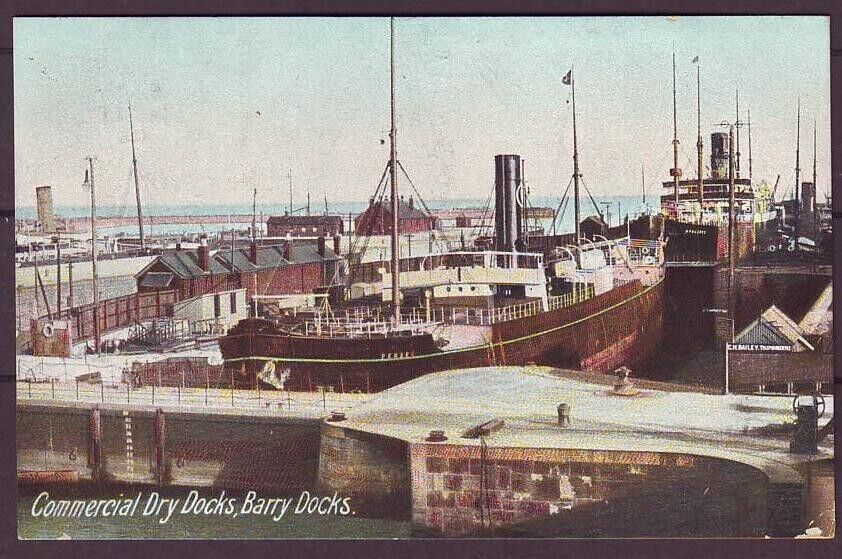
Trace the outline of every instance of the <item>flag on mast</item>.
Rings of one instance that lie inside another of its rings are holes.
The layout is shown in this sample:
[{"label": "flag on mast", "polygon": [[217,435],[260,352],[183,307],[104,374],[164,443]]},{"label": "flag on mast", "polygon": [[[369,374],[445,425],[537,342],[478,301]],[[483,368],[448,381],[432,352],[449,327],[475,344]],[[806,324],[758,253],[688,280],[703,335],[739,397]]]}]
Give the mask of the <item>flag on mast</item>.
[{"label": "flag on mast", "polygon": [[693,58],[692,63],[699,63],[699,57],[698,55]]},{"label": "flag on mast", "polygon": [[563,77],[562,82],[565,85],[571,85],[572,75],[572,69],[567,72],[567,74]]}]

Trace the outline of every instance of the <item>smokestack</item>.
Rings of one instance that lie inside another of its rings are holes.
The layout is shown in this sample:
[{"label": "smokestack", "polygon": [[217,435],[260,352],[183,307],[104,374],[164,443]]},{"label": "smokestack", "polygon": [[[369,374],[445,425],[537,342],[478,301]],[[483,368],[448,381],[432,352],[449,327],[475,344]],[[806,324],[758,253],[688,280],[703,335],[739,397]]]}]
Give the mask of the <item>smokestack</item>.
[{"label": "smokestack", "polygon": [[338,257],[341,253],[341,236],[337,234],[338,235],[334,235],[333,240],[333,251]]},{"label": "smokestack", "polygon": [[495,162],[495,246],[496,250],[509,252],[514,249],[515,241],[520,237],[521,209],[517,202],[517,190],[521,183],[521,167],[519,155],[495,155]]},{"label": "smokestack", "polygon": [[41,224],[42,232],[55,232],[56,230],[52,193],[51,186],[40,186],[36,188],[37,214],[38,220]]},{"label": "smokestack", "polygon": [[728,177],[728,154],[730,149],[729,142],[729,137],[727,133],[719,132],[711,133],[711,177],[715,179],[723,179]]},{"label": "smokestack", "polygon": [[320,234],[317,241],[317,251],[320,257],[324,258],[326,250],[326,243],[325,234],[324,230]]},{"label": "smokestack", "polygon": [[801,213],[812,214],[815,210],[815,185],[811,182],[802,182],[801,191]]},{"label": "smokestack", "polygon": [[207,244],[207,240],[205,238],[201,238],[197,253],[198,255],[198,264],[200,268],[204,271],[209,271],[209,248]]},{"label": "smokestack", "polygon": [[283,259],[289,262],[292,262],[292,252],[291,254],[292,246],[292,239],[289,235],[286,242],[284,245],[283,252]]},{"label": "smokestack", "polygon": [[257,244],[253,239],[250,244],[249,258],[251,262],[255,265],[257,265]]},{"label": "smokestack", "polygon": [[414,209],[414,199],[412,195],[410,195],[409,200],[409,207],[410,209]]}]

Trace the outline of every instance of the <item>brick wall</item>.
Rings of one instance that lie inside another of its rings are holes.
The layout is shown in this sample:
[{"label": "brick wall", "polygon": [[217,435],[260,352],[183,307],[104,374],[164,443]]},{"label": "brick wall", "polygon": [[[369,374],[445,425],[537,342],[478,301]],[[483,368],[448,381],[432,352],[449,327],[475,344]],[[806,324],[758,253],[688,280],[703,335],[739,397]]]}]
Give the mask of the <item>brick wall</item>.
[{"label": "brick wall", "polygon": [[[761,536],[766,528],[767,508],[765,475],[749,467],[709,458],[665,453],[539,449],[488,448],[484,459],[479,446],[410,444],[411,463],[413,528],[416,532],[452,536],[486,533],[518,526],[526,527],[520,535],[559,535],[575,537],[655,535],[664,536]],[[613,519],[610,523],[592,521],[599,516]],[[646,523],[636,520],[648,514]]]}]

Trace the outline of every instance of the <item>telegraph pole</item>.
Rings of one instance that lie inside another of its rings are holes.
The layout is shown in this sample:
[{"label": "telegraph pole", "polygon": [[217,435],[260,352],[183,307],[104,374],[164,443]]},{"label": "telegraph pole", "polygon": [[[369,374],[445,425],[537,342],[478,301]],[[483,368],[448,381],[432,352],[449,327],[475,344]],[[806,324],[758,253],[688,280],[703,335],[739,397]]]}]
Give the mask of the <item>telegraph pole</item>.
[{"label": "telegraph pole", "polygon": [[87,159],[89,164],[89,180],[89,184],[91,192],[91,225],[92,259],[93,293],[94,302],[93,313],[95,350],[98,356],[100,353],[100,343],[99,304],[100,301],[99,296],[97,266],[97,256],[98,250],[97,245],[96,204],[93,158],[89,156]]}]

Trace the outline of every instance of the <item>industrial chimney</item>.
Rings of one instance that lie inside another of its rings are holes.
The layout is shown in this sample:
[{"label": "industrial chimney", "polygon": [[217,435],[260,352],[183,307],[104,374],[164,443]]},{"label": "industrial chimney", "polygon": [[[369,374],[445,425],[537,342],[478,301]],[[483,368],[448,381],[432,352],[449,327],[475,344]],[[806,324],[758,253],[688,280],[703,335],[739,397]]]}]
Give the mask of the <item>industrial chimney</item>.
[{"label": "industrial chimney", "polygon": [[209,271],[209,248],[207,244],[207,240],[205,238],[201,238],[197,253],[198,259],[198,264],[200,268],[204,271]]},{"label": "industrial chimney", "polygon": [[521,163],[519,155],[495,155],[495,250],[510,252],[514,250],[515,244],[521,235],[522,210],[517,200],[517,191],[521,184]]},{"label": "industrial chimney", "polygon": [[338,235],[334,235],[333,240],[333,250],[334,252],[338,257],[341,253],[341,236],[337,234]]},{"label": "industrial chimney", "polygon": [[715,179],[724,179],[728,177],[729,134],[722,132],[716,132],[711,134],[711,177]]},{"label": "industrial chimney", "polygon": [[323,230],[320,234],[317,240],[317,251],[320,257],[324,258],[326,251],[326,246],[325,231]]},{"label": "industrial chimney", "polygon": [[283,259],[289,262],[292,262],[292,240],[291,236],[288,236],[287,240],[283,248]]},{"label": "industrial chimney", "polygon": [[54,214],[54,210],[51,186],[40,186],[36,188],[37,214],[38,220],[41,224],[41,230],[44,232],[55,232],[56,228]]},{"label": "industrial chimney", "polygon": [[257,265],[258,256],[257,255],[257,243],[253,240],[251,240],[249,248],[249,258],[253,265]]}]

